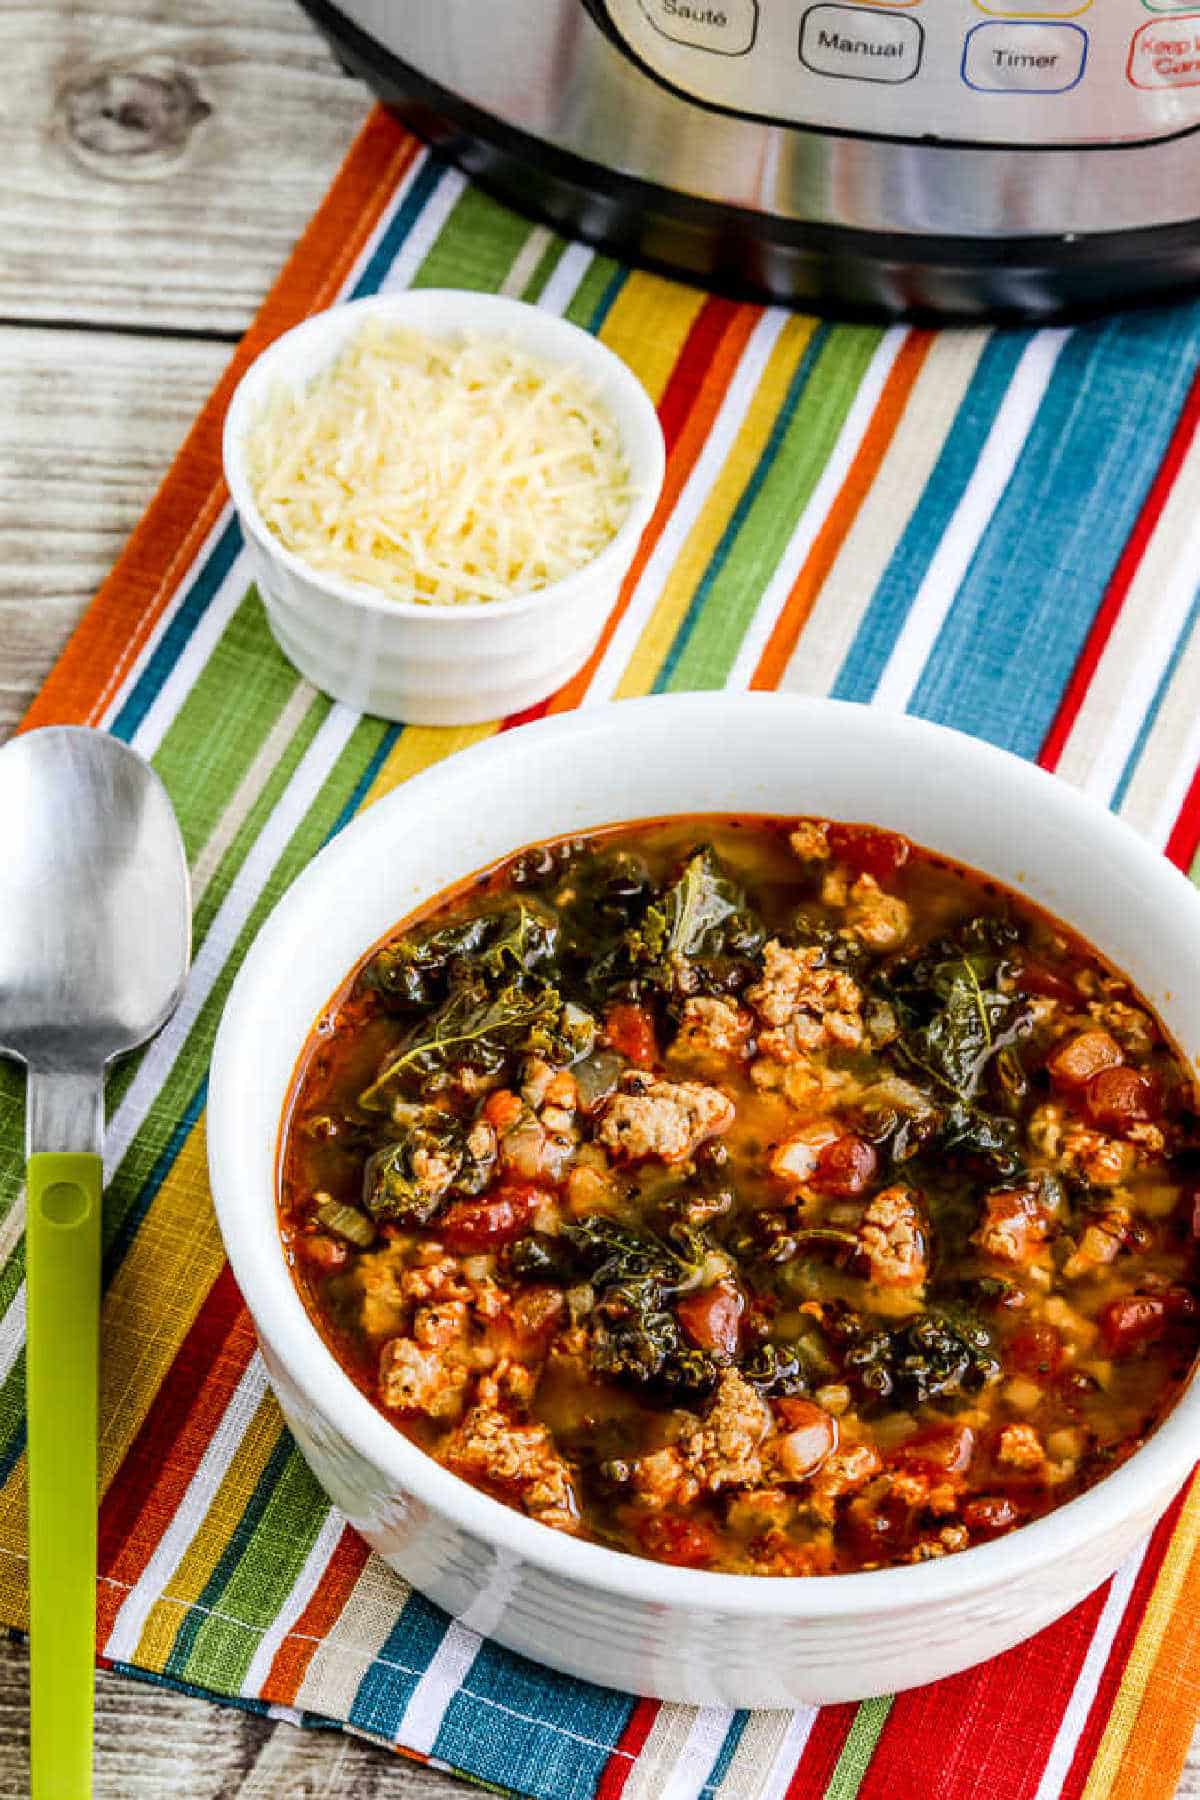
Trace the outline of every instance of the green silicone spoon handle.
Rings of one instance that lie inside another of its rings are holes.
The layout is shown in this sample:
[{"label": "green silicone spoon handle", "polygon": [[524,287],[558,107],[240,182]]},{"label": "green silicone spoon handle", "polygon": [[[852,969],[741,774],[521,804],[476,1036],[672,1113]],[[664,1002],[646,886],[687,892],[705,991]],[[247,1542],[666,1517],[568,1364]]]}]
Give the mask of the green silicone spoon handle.
[{"label": "green silicone spoon handle", "polygon": [[31,1666],[31,1790],[34,1800],[87,1800],[92,1791],[92,1759],[97,1520],[97,1423],[102,1167],[99,1156],[83,1153],[37,1153],[28,1158],[26,1239],[29,1546]]}]

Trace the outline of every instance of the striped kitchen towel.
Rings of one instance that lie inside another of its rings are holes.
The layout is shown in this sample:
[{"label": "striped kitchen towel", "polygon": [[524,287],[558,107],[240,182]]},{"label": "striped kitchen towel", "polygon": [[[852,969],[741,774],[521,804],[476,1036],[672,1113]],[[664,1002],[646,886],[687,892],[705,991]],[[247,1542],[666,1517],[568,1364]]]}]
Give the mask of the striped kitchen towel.
[{"label": "striped kitchen towel", "polygon": [[[550,1675],[453,1624],[387,1570],[328,1506],[281,1425],[213,1224],[204,1171],[205,1074],[214,1031],[235,968],[265,914],[325,839],[413,771],[516,720],[466,730],[397,729],[327,701],[295,674],[270,641],[219,473],[219,423],[236,372],[279,330],[340,297],[418,284],[481,287],[526,297],[595,331],[636,370],[657,404],[670,451],[666,490],[595,657],[548,711],[654,691],[779,687],[920,712],[1034,757],[1116,808],[1193,875],[1200,836],[1200,304],[1158,308],[1071,329],[931,331],[841,324],[728,300],[628,268],[499,207],[378,113],[370,121],[144,520],[27,719],[100,724],[153,759],[178,807],[196,890],[196,960],[185,1003],[160,1039],[110,1083],[98,1643],[105,1662],[297,1718],[341,1722],[422,1758],[546,1800],[808,1800],[1029,1800],[1049,1796],[1161,1800],[1172,1793],[1196,1717],[1200,1662],[1189,1641],[1200,1603],[1200,1489],[1185,1494],[1139,1554],[1071,1616],[996,1662],[924,1690],[855,1705],[747,1715],[639,1701]],[[8,1068],[0,1078],[0,1620],[26,1619],[20,1080]]]}]

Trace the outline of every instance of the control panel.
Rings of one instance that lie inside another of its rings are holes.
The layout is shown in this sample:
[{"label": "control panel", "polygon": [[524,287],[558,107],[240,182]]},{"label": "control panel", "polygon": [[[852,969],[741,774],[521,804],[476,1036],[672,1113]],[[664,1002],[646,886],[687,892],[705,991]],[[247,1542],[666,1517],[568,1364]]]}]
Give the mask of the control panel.
[{"label": "control panel", "polygon": [[820,129],[923,141],[1052,148],[1146,143],[1200,127],[1200,0],[810,0],[600,0],[620,41],[652,74],[689,98],[753,118]]}]

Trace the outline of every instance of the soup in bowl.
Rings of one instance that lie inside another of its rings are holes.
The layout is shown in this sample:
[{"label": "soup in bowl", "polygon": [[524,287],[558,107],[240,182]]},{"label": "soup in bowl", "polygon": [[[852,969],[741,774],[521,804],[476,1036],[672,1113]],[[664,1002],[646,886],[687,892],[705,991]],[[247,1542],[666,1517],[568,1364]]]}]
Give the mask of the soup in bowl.
[{"label": "soup in bowl", "polygon": [[1035,769],[939,729],[830,703],[702,696],[628,705],[507,735],[412,782],[336,840],[288,895],[247,960],[218,1043],[210,1117],[211,1158],[221,1224],[289,1422],[332,1497],[398,1569],[473,1625],[573,1673],[678,1698],[757,1704],[856,1697],[948,1673],[1037,1630],[1104,1577],[1168,1501],[1189,1466],[1187,1377],[1200,1333],[1193,1282],[1194,1055],[1200,998],[1184,952],[1200,908],[1189,886],[1123,827]]}]

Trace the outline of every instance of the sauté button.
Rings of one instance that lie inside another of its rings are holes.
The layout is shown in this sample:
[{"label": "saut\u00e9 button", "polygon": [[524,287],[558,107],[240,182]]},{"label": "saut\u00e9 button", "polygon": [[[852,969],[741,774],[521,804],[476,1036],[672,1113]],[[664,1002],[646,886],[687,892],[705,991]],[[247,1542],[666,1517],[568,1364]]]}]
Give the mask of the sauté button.
[{"label": "saut\u00e9 button", "polygon": [[1059,93],[1075,87],[1082,77],[1087,58],[1088,36],[1079,26],[1032,22],[996,23],[976,25],[967,35],[962,66],[963,79],[975,90],[1002,93]]},{"label": "saut\u00e9 button", "polygon": [[837,78],[896,84],[911,80],[920,68],[925,32],[915,19],[898,13],[883,13],[860,5],[822,4],[814,6],[802,17],[799,50],[801,63],[816,73]]},{"label": "saut\u00e9 button", "polygon": [[1165,89],[1200,86],[1200,13],[1194,11],[1189,15],[1148,22],[1135,33],[1132,41],[1127,71],[1129,80],[1134,86],[1145,89]]},{"label": "saut\u00e9 button", "polygon": [[673,0],[640,0],[642,9],[650,23],[661,33],[674,41],[694,48],[726,55],[743,55],[752,48],[757,30],[758,0]]}]

